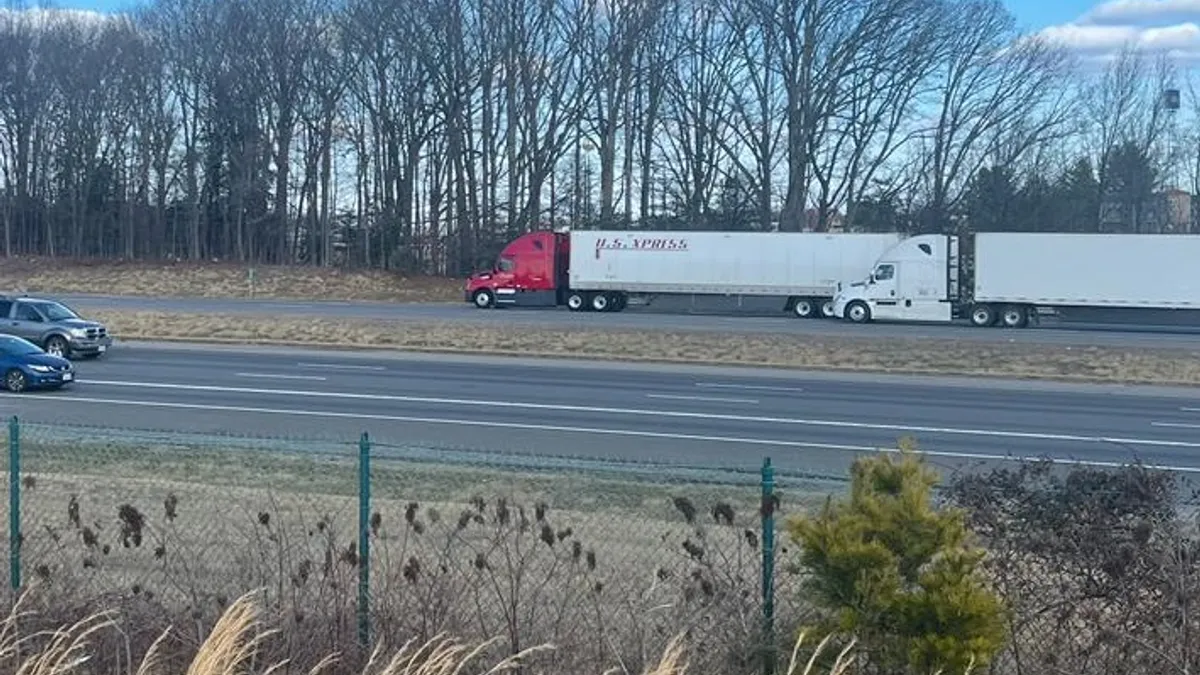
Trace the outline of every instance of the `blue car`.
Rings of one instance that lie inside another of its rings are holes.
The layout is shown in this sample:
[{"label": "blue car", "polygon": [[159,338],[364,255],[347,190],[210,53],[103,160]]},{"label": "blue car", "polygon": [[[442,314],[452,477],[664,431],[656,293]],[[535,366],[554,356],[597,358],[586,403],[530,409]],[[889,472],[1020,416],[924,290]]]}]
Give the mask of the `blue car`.
[{"label": "blue car", "polygon": [[19,337],[0,335],[0,367],[3,371],[4,387],[11,392],[20,392],[30,389],[56,389],[75,381],[74,365],[67,359],[49,354],[36,344]]}]

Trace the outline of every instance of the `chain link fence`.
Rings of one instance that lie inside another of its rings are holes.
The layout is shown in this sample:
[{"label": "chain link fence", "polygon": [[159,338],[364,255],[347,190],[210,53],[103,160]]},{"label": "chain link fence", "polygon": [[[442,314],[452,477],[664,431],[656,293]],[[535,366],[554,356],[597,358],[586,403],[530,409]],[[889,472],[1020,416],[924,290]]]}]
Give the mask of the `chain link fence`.
[{"label": "chain link fence", "polygon": [[107,602],[157,621],[191,621],[199,636],[234,598],[252,589],[265,589],[265,599],[286,637],[285,656],[299,667],[328,655],[414,637],[421,642],[442,633],[480,641],[500,636],[512,652],[551,642],[561,672],[592,672],[601,663],[635,671],[658,659],[667,640],[685,630],[697,646],[688,657],[699,672],[769,672],[777,655],[789,653],[796,626],[807,618],[795,587],[798,573],[786,565],[788,542],[780,514],[840,487],[840,478],[776,472],[764,457],[726,469],[491,453],[373,443],[368,435],[349,439],[253,438],[31,424],[11,419],[3,468],[9,488],[10,534],[4,545],[12,589],[33,588],[50,605],[61,607]]}]

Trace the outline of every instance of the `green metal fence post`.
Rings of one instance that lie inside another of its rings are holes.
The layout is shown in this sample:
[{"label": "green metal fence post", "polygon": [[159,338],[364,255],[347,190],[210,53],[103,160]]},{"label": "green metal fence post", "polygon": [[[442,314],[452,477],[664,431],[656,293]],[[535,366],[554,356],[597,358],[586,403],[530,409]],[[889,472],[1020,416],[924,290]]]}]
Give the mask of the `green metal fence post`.
[{"label": "green metal fence post", "polygon": [[9,423],[9,501],[10,577],[10,585],[13,591],[17,591],[21,585],[21,567],[20,552],[22,539],[21,530],[21,515],[20,448],[19,420],[17,416],[12,416]]},{"label": "green metal fence post", "polygon": [[370,641],[369,604],[370,516],[370,490],[371,486],[370,473],[370,441],[367,433],[363,431],[359,443],[359,576],[357,609],[358,629],[358,639],[362,649],[368,649]]},{"label": "green metal fence post", "polygon": [[761,475],[762,500],[761,504],[762,550],[762,590],[764,657],[764,675],[774,675],[776,668],[775,622],[774,603],[775,533],[774,513],[775,509],[774,495],[775,479],[771,459],[768,457],[763,460]]}]

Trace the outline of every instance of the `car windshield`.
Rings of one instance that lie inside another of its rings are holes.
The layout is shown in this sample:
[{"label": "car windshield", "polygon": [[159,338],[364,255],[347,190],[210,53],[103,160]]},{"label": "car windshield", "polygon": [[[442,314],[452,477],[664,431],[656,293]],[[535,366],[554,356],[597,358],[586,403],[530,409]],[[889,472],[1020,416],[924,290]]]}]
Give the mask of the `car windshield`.
[{"label": "car windshield", "polygon": [[56,302],[41,302],[36,304],[40,311],[47,320],[51,322],[79,318],[78,315],[66,306]]},{"label": "car windshield", "polygon": [[42,349],[36,345],[26,340],[19,338],[18,337],[0,337],[0,351],[15,356],[22,356],[42,353]]}]

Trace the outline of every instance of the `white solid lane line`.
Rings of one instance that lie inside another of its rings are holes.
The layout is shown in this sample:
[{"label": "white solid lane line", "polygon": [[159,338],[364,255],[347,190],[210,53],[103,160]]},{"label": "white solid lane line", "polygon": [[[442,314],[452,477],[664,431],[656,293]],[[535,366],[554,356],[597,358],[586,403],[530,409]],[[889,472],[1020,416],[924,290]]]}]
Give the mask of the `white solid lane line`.
[{"label": "white solid lane line", "polygon": [[235,374],[238,377],[260,379],[302,380],[311,381],[325,381],[328,379],[323,376],[317,376],[295,375],[263,373],[240,372]]},{"label": "white solid lane line", "polygon": [[696,382],[694,386],[701,388],[726,389],[752,391],[763,391],[787,393],[803,393],[804,389],[796,387],[772,386],[762,385],[726,384],[718,383]]},{"label": "white solid lane line", "polygon": [[700,402],[757,404],[760,402],[755,399],[696,396],[660,394],[645,394],[646,398],[669,400]]},{"label": "white solid lane line", "polygon": [[1147,439],[1036,432],[1027,432],[974,428],[910,425],[728,414],[728,413],[653,410],[608,407],[413,396],[238,387],[96,380],[90,380],[81,386],[111,386],[135,388],[283,396],[448,405],[476,408],[497,408],[686,419],[714,420],[816,427],[970,436],[1032,440],[1187,448],[1200,448],[1200,442]]},{"label": "white solid lane line", "polygon": [[[106,405],[230,412],[237,413],[415,423],[573,433],[726,443],[813,450],[828,450],[869,453],[882,452],[899,452],[897,447],[852,445],[726,436],[690,434],[498,421],[494,422],[448,418],[390,415],[223,405],[195,404],[70,396],[65,398],[70,401]],[[947,451],[919,450],[920,454],[936,457],[993,461],[1044,460],[1040,457]],[[1056,462],[1100,467],[1121,468],[1126,463],[1072,459],[1052,460]],[[1161,465],[1147,465],[1147,468],[1184,473],[1200,473],[1200,467]]]},{"label": "white solid lane line", "polygon": [[385,371],[386,367],[382,366],[351,364],[321,363],[298,363],[297,366],[302,368],[336,370],[367,371]]}]

